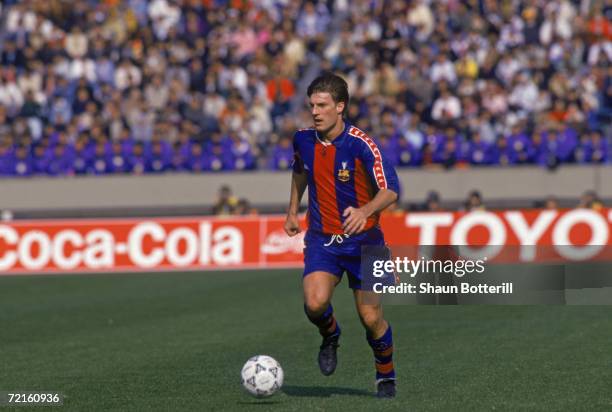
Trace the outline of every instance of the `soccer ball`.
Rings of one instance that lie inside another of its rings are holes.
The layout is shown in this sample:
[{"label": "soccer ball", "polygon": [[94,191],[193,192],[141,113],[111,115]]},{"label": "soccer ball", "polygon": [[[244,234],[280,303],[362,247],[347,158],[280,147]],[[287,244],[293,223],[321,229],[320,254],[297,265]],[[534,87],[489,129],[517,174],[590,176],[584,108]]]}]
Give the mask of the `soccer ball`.
[{"label": "soccer ball", "polygon": [[267,397],[272,395],[282,387],[284,374],[280,364],[270,356],[262,355],[250,357],[244,365],[241,372],[242,383],[245,389],[252,395],[256,397]]}]

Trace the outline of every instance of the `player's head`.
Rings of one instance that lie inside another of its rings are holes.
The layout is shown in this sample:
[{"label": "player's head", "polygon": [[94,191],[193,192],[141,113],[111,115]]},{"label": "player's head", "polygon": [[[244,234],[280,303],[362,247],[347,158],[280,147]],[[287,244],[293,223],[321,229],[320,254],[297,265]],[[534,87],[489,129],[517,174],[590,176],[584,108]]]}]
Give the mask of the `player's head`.
[{"label": "player's head", "polygon": [[342,118],[348,107],[349,100],[348,85],[342,78],[332,73],[326,72],[312,81],[307,90],[311,111],[315,125],[315,129],[320,132],[326,132],[332,129],[337,123],[342,121]]}]

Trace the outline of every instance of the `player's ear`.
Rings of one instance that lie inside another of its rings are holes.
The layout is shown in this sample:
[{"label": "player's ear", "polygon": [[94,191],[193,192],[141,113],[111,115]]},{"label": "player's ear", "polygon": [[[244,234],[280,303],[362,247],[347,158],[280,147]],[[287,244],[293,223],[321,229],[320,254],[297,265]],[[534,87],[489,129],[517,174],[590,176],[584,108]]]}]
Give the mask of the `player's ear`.
[{"label": "player's ear", "polygon": [[340,102],[336,104],[336,108],[337,114],[342,114],[344,112],[345,106],[345,102]]}]

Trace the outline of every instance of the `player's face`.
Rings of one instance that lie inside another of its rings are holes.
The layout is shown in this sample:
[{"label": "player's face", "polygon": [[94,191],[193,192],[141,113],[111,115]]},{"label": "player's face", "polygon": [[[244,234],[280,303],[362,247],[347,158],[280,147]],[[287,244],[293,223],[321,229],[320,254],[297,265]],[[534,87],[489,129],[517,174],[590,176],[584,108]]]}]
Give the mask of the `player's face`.
[{"label": "player's face", "polygon": [[342,119],[342,112],[344,108],[344,102],[335,103],[330,93],[326,92],[318,92],[311,95],[309,101],[315,129],[320,133],[324,135],[333,129]]}]

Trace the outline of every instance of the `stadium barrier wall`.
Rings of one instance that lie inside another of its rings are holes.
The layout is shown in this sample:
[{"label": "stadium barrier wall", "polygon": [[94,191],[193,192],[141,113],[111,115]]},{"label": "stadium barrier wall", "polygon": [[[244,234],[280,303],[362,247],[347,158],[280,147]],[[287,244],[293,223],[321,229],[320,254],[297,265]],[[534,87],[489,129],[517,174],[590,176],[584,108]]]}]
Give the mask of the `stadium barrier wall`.
[{"label": "stadium barrier wall", "polygon": [[[289,268],[302,266],[303,233],[290,239],[283,231],[284,215],[220,218],[203,217],[142,219],[48,220],[17,221],[0,225],[0,274],[54,274],[100,272],[121,272],[261,268]],[[385,214],[380,218],[388,245],[482,245],[492,248],[489,254],[501,253],[504,247],[517,251],[516,260],[525,263],[544,258],[527,245],[547,246],[564,259],[578,261],[594,257],[612,243],[612,210],[571,209],[567,210],[522,210]]]},{"label": "stadium barrier wall", "polygon": [[[254,205],[286,204],[290,185],[289,172],[262,172],[234,173],[144,175],[140,176],[79,176],[67,178],[47,177],[0,179],[0,209],[20,210],[101,209],[164,207],[210,207],[216,198],[219,187],[224,184],[229,185],[237,196],[246,198]],[[444,201],[463,201],[469,192],[474,189],[480,190],[487,200],[502,200],[543,199],[550,195],[560,198],[577,199],[586,190],[596,190],[602,198],[612,198],[612,166],[565,165],[553,172],[536,166],[456,169],[451,171],[424,169],[398,169],[402,190],[402,202],[422,202],[430,190],[437,190]]]}]

